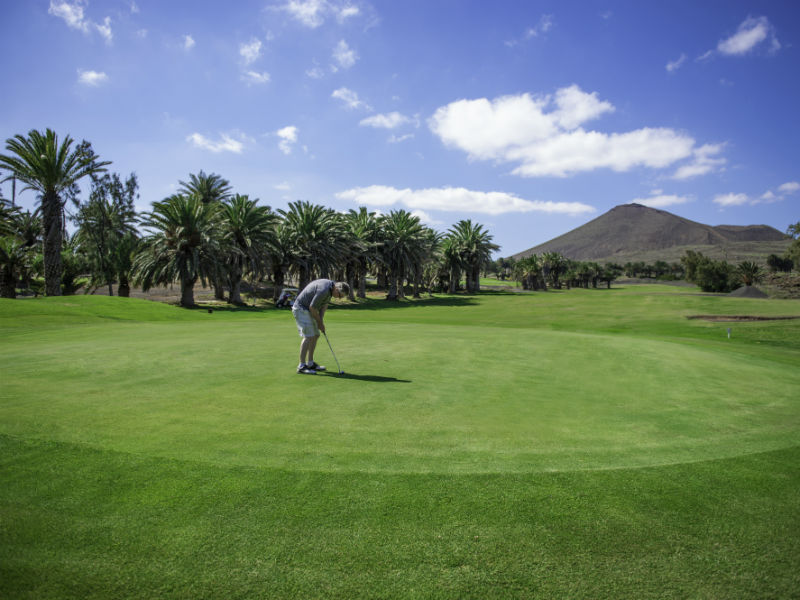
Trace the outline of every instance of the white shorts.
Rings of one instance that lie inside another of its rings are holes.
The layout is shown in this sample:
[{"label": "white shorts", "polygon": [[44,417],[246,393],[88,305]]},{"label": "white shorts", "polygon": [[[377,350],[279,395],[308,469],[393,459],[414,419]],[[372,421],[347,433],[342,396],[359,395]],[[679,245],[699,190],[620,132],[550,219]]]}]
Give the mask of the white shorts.
[{"label": "white shorts", "polygon": [[295,305],[292,309],[292,313],[296,321],[300,337],[318,337],[320,333],[316,322],[309,311]]}]

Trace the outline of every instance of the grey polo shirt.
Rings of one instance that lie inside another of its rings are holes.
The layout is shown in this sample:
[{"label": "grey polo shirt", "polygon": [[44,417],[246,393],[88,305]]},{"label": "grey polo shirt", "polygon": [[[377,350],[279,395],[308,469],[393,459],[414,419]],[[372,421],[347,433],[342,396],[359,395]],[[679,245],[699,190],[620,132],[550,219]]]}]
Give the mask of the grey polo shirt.
[{"label": "grey polo shirt", "polygon": [[332,296],[332,290],[335,284],[334,280],[326,279],[317,279],[308,284],[298,295],[295,301],[295,305],[307,310],[312,306],[318,310],[320,310],[328,304]]}]

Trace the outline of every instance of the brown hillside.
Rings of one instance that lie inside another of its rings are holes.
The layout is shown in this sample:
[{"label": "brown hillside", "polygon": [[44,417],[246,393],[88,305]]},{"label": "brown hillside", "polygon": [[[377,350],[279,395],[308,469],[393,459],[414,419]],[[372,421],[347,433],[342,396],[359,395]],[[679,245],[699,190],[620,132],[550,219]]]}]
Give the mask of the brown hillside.
[{"label": "brown hillside", "polygon": [[748,246],[769,242],[770,251],[775,247],[786,243],[787,237],[774,228],[763,225],[749,226],[709,226],[677,216],[671,213],[637,204],[619,205],[586,224],[547,242],[514,255],[515,259],[545,252],[558,252],[572,260],[603,260],[610,261],[631,260],[640,255],[671,255],[670,249],[699,247],[728,249],[746,242]]}]

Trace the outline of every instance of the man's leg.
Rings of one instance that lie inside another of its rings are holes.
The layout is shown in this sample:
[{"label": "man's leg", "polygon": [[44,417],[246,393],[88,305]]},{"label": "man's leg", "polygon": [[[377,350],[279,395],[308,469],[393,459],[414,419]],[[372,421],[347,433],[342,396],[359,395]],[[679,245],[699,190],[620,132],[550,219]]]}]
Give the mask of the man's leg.
[{"label": "man's leg", "polygon": [[300,364],[304,364],[313,363],[314,352],[319,336],[315,336],[302,338],[300,349]]}]

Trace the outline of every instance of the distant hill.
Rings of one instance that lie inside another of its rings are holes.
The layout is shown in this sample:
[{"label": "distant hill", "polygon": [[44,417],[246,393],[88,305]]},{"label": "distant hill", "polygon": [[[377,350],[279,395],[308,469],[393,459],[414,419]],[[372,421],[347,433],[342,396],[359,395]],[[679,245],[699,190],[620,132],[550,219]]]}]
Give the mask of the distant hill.
[{"label": "distant hill", "polygon": [[770,253],[783,254],[790,242],[789,237],[774,228],[764,225],[740,226],[727,225],[713,226],[701,224],[665,211],[635,204],[619,205],[597,218],[559,237],[514,255],[515,259],[546,252],[558,252],[572,260],[589,260],[601,262],[624,262],[642,260],[649,263],[657,260],[676,261],[690,248],[714,258],[725,258],[730,261],[751,260],[763,261]]}]

